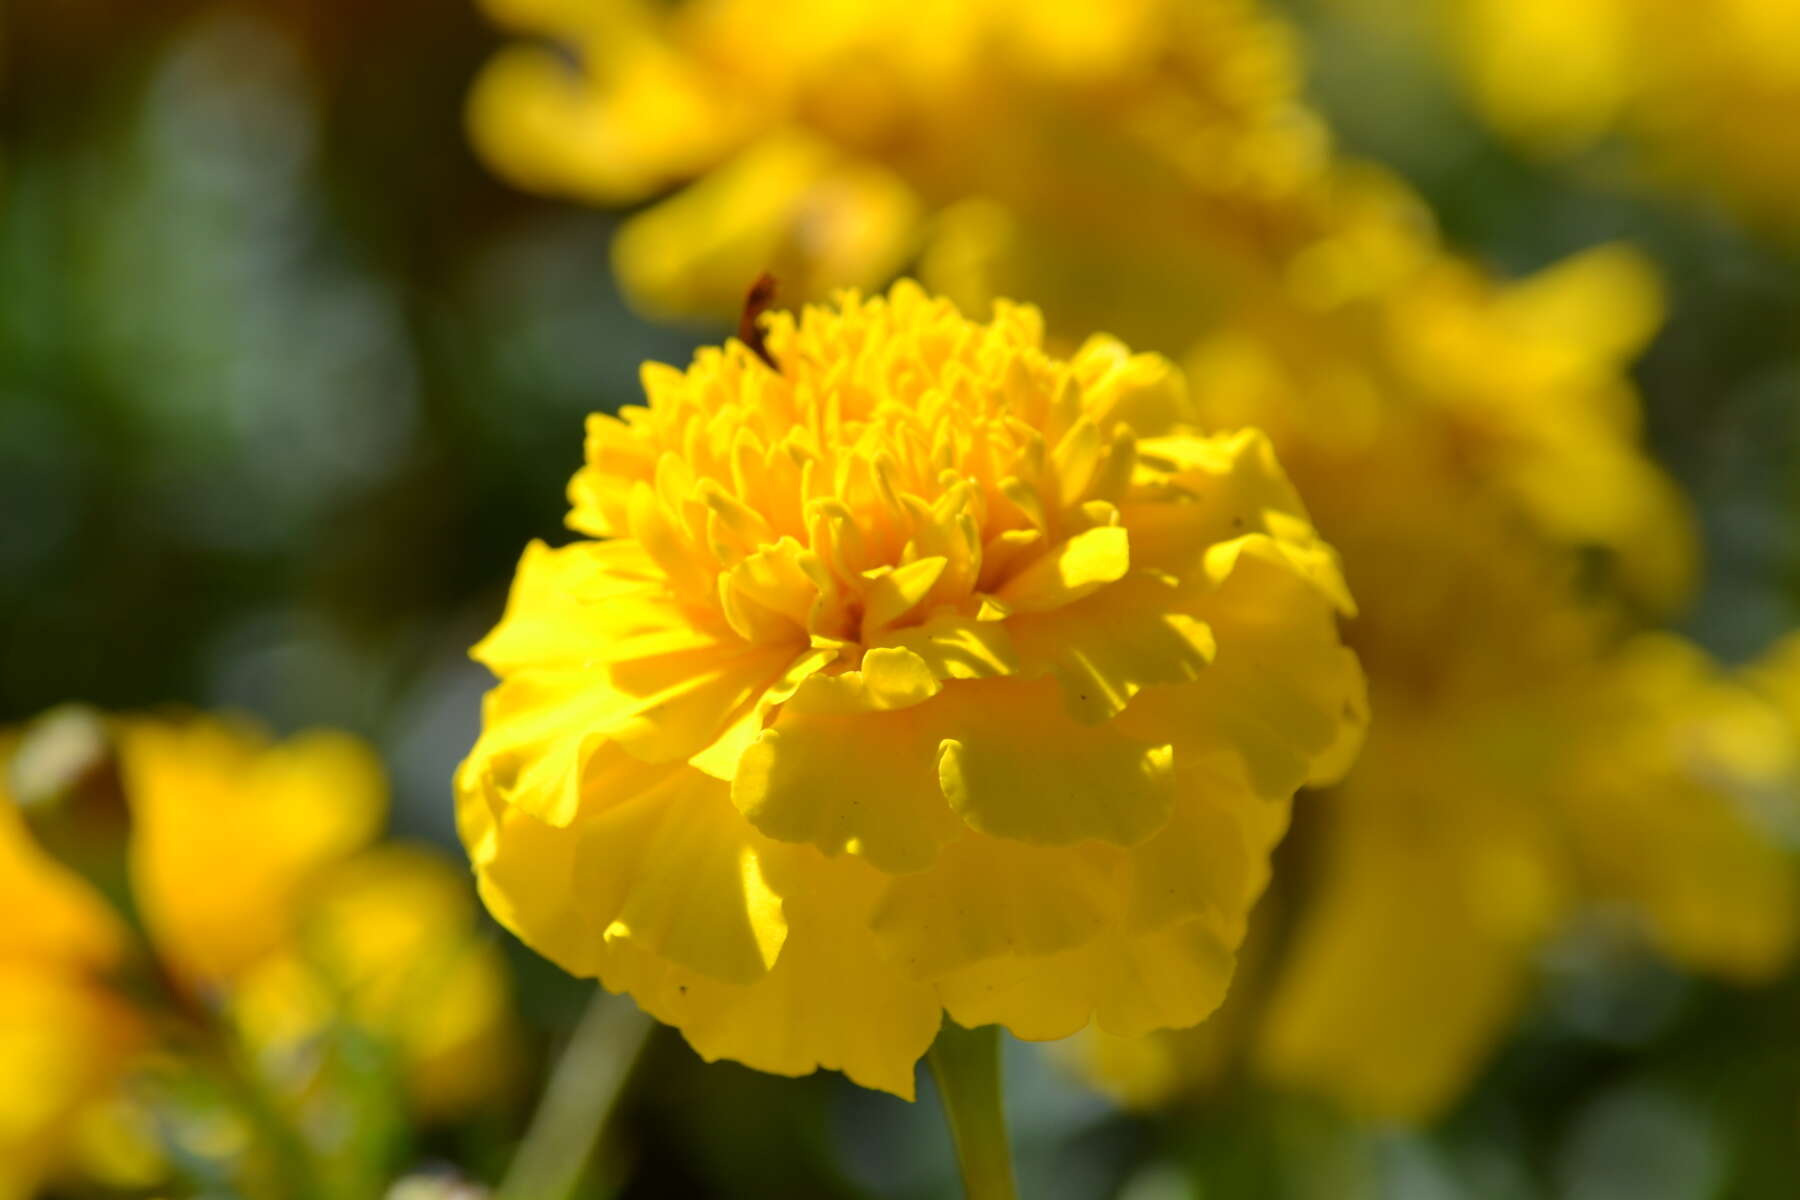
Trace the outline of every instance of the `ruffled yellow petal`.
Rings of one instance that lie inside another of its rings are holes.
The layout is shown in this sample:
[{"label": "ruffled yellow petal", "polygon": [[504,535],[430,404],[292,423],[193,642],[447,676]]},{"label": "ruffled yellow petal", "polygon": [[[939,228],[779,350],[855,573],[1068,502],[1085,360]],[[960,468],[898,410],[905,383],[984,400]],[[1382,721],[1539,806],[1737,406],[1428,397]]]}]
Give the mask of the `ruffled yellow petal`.
[{"label": "ruffled yellow petal", "polygon": [[1100,527],[1081,532],[1013,576],[995,594],[1009,612],[1040,612],[1068,605],[1123,577],[1130,565],[1129,536],[1124,527]]},{"label": "ruffled yellow petal", "polygon": [[1021,673],[1008,625],[996,622],[976,620],[953,613],[941,613],[918,625],[884,632],[872,643],[878,647],[890,646],[909,650],[923,660],[932,676],[938,680],[991,678]]},{"label": "ruffled yellow petal", "polygon": [[1079,948],[1042,957],[989,959],[948,976],[938,983],[946,1011],[961,1025],[1000,1023],[1027,1040],[1051,1040],[1069,1036],[1093,1021],[1105,1032],[1134,1038],[1158,1029],[1191,1026],[1209,1017],[1223,1000],[1235,967],[1235,947],[1238,937],[1203,918],[1134,936],[1113,932]]},{"label": "ruffled yellow petal", "polygon": [[[1068,1036],[1094,1019],[1106,1030],[1130,1035],[1202,1021],[1220,1002],[1230,981],[1248,910],[1267,882],[1267,855],[1286,827],[1287,803],[1263,800],[1254,793],[1235,760],[1190,764],[1175,779],[1179,802],[1161,833],[1129,851],[1094,850],[1079,859],[1080,872],[1034,874],[1029,868],[1049,861],[1005,844],[971,839],[952,848],[934,872],[896,882],[877,911],[876,929],[888,933],[894,952],[916,973],[937,979],[948,1011],[961,1024],[1003,1023],[1021,1037],[1044,1040]],[[964,892],[983,876],[996,882],[1018,907],[971,909]]]},{"label": "ruffled yellow petal", "polygon": [[[572,671],[536,671],[515,675],[488,694],[483,703],[484,731],[461,772],[479,778],[481,785],[524,812],[556,826],[573,822],[586,796],[597,796],[602,803],[634,795],[677,768],[676,764],[649,764],[626,754],[604,735],[617,711],[615,696],[594,686],[592,673]],[[596,786],[591,790],[583,788],[583,778],[592,774]]]},{"label": "ruffled yellow petal", "polygon": [[1212,662],[1187,686],[1146,688],[1115,721],[1124,733],[1144,739],[1166,738],[1174,744],[1177,762],[1192,756],[1206,760],[1222,750],[1241,755],[1255,788],[1268,797],[1289,796],[1325,765],[1337,766],[1347,755],[1346,740],[1353,746],[1369,710],[1362,672],[1354,654],[1338,643],[1330,593],[1296,571],[1270,539],[1251,535],[1218,545],[1230,552],[1208,564],[1227,572],[1214,590],[1190,589],[1187,611],[1211,629],[1218,648]]},{"label": "ruffled yellow petal", "polygon": [[914,978],[934,978],[982,959],[1014,953],[1044,955],[1088,942],[1114,920],[1122,905],[1119,858],[1100,849],[1054,850],[970,834],[945,847],[929,871],[896,877],[884,891],[871,917],[871,931],[886,943],[889,956]]},{"label": "ruffled yellow petal", "polygon": [[817,668],[823,661],[780,647],[749,647],[706,638],[701,649],[677,648],[616,661],[524,670],[510,676],[484,701],[484,732],[464,769],[480,773],[505,800],[552,824],[569,824],[586,797],[626,797],[657,780],[684,759],[696,756],[726,738],[733,744],[716,751],[723,758],[747,745],[757,729],[742,722],[756,717],[756,704],[787,675]]},{"label": "ruffled yellow petal", "polygon": [[1018,655],[1030,666],[1047,666],[1062,683],[1067,707],[1076,720],[1092,724],[1115,717],[1146,686],[1158,683],[1178,684],[1195,680],[1217,650],[1210,627],[1180,608],[1180,590],[1174,578],[1145,570],[1066,607],[1047,613],[1024,615],[1005,623]]},{"label": "ruffled yellow petal", "polygon": [[729,728],[732,718],[774,684],[800,656],[787,646],[698,651],[618,664],[607,671],[606,684],[621,703],[617,718],[606,727],[607,736],[638,758],[653,762],[671,762],[688,758],[708,747]]},{"label": "ruffled yellow petal", "polygon": [[769,857],[776,852],[745,823],[730,803],[727,785],[690,767],[642,795],[608,809],[580,828],[581,842],[574,864],[578,879],[586,880],[584,904],[598,919],[608,919],[602,935],[608,942],[627,941],[693,970],[728,982],[744,982],[761,976],[774,962],[788,933],[780,900],[766,880]]},{"label": "ruffled yellow petal", "polygon": [[574,973],[594,974],[606,943],[629,943],[716,979],[744,982],[761,976],[775,960],[787,933],[781,903],[765,877],[770,858],[782,851],[749,826],[730,803],[728,785],[691,767],[681,767],[638,793],[587,808],[565,830],[509,805],[465,769],[459,781],[459,826],[475,864],[483,898],[501,922]]},{"label": "ruffled yellow petal", "polygon": [[938,1032],[942,1010],[934,989],[897,971],[867,934],[866,921],[879,876],[850,859],[828,865],[814,858],[782,880],[791,930],[778,961],[765,977],[747,986],[735,986],[687,971],[625,945],[610,946],[600,976],[610,989],[630,992],[649,1013],[680,1029],[695,1050],[709,1060],[729,1058],[772,1073],[801,1076],[819,1068],[840,1070],[858,1084],[913,1099],[915,1064]]},{"label": "ruffled yellow petal", "polygon": [[1305,518],[1305,508],[1279,465],[1267,437],[1256,429],[1247,430],[1201,437],[1175,435],[1144,439],[1138,443],[1138,476],[1144,490],[1121,505],[1122,522],[1131,533],[1135,564],[1186,576],[1212,545],[1257,532],[1277,538],[1294,529],[1293,521]]},{"label": "ruffled yellow petal", "polygon": [[1156,929],[1202,914],[1226,928],[1242,923],[1268,881],[1268,856],[1288,827],[1289,801],[1264,799],[1251,788],[1238,761],[1223,756],[1212,761],[1185,761],[1173,780],[1178,800],[1167,824],[1156,835],[1130,852],[1131,889],[1123,916],[1125,927],[1135,931]]},{"label": "ruffled yellow petal", "polygon": [[470,783],[465,765],[456,789],[458,832],[474,866],[478,893],[487,909],[501,925],[572,974],[596,976],[605,942],[602,919],[589,910],[574,867],[579,840],[570,830],[549,824],[519,809],[497,801],[490,791]]},{"label": "ruffled yellow petal", "polygon": [[777,840],[810,843],[829,855],[845,852],[859,855],[883,870],[901,872],[922,869],[932,861],[940,846],[958,836],[962,827],[941,793],[933,767],[939,728],[929,713],[915,708],[841,716],[785,712],[745,755],[731,789],[734,802],[760,831]]},{"label": "ruffled yellow petal", "polygon": [[519,563],[505,615],[495,629],[471,650],[472,656],[499,673],[539,667],[581,667],[714,646],[718,639],[693,625],[670,601],[662,572],[633,542],[581,542],[553,550],[540,540],[531,542]]},{"label": "ruffled yellow petal", "polygon": [[1051,681],[992,680],[965,683],[947,693],[928,715],[946,732],[937,763],[937,775],[948,803],[975,831],[1046,846],[1071,845],[1091,838],[1121,846],[1141,842],[1163,825],[1174,803],[1173,752],[1168,744],[1137,740],[1108,725],[1084,725],[1068,719],[1061,688]]}]

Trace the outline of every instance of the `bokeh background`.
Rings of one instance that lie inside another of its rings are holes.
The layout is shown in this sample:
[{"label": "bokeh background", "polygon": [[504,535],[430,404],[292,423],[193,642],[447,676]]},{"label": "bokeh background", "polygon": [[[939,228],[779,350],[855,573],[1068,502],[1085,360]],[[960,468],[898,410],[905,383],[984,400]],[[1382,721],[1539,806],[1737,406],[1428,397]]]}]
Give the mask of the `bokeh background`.
[{"label": "bokeh background", "polygon": [[[448,777],[476,734],[487,676],[465,653],[496,617],[521,546],[557,535],[585,414],[634,401],[639,361],[676,361],[730,331],[725,323],[649,321],[625,303],[611,273],[611,237],[629,213],[527,195],[497,180],[471,152],[464,111],[473,78],[506,37],[461,0],[11,0],[0,23],[0,721],[11,725],[70,698],[127,711],[173,702],[253,713],[279,732],[332,724],[371,738],[393,775],[398,832],[454,845]],[[1751,990],[1698,981],[1644,956],[1602,963],[1554,946],[1539,990],[1504,1050],[1449,1115],[1429,1129],[1352,1122],[1321,1103],[1244,1085],[1156,1114],[1128,1113],[1077,1080],[1052,1051],[1012,1047],[1012,1105],[1026,1195],[1045,1197],[1391,1197],[1397,1200],[1783,1200],[1800,1194],[1800,976]],[[1347,151],[1388,164],[1429,200],[1449,243],[1505,276],[1523,275],[1596,243],[1629,239],[1663,271],[1669,317],[1632,371],[1645,399],[1646,440],[1700,514],[1705,559],[1695,600],[1674,626],[1727,663],[1747,661],[1800,621],[1800,200],[1787,228],[1698,190],[1636,186],[1615,146],[1549,156],[1484,122],[1409,5],[1316,1],[1283,9],[1302,29],[1308,92]],[[633,1076],[594,1195],[920,1197],[954,1194],[936,1108],[858,1091],[832,1076],[789,1082],[699,1060],[665,1031]],[[589,992],[493,930],[508,947],[535,1063],[550,1060]],[[462,1141],[421,1144],[416,1153],[491,1180],[530,1109],[523,1100]]]}]

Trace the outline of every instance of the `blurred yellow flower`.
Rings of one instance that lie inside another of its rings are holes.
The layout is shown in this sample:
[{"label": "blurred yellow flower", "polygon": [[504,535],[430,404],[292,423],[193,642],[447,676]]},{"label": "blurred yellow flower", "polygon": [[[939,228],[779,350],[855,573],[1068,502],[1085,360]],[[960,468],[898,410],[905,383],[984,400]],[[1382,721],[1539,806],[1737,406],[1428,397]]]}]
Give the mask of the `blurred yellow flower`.
[{"label": "blurred yellow flower", "polygon": [[126,955],[128,934],[123,921],[78,873],[45,853],[35,842],[11,790],[11,775],[18,744],[16,732],[0,731],[0,910],[31,915],[29,920],[0,922],[0,962],[27,962],[98,973],[114,968]]},{"label": "blurred yellow flower", "polygon": [[[374,753],[348,734],[320,731],[277,742],[238,719],[120,717],[106,722],[131,823],[124,850],[132,905],[148,940],[141,946],[95,886],[41,849],[16,804],[0,789],[0,898],[17,917],[0,932],[0,1112],[0,1197],[31,1195],[44,1175],[63,1170],[137,1187],[156,1182],[143,1132],[132,1127],[141,1099],[123,1090],[150,1053],[179,1068],[196,1019],[237,1031],[225,1054],[245,1053],[264,1068],[256,1081],[282,1104],[313,1084],[309,1075],[283,1069],[283,1060],[316,1061],[297,1050],[347,1022],[391,1045],[419,1109],[431,1116],[463,1113],[505,1083],[516,1052],[498,947],[475,936],[473,900],[446,860],[415,850],[369,847],[384,821],[387,787]],[[76,787],[115,787],[104,773],[77,781]],[[0,743],[0,764],[12,758],[16,738]]]},{"label": "blurred yellow flower", "polygon": [[904,281],[885,296],[771,317],[764,361],[740,342],[702,351],[688,371],[646,366],[647,406],[590,418],[585,466],[570,483],[572,527],[599,540],[527,549],[503,621],[474,652],[502,678],[486,702],[483,735],[458,774],[459,816],[487,904],[510,929],[573,972],[597,976],[685,1034],[700,1053],[791,1075],[834,1066],[862,1084],[911,1097],[914,1066],[947,1014],[963,1025],[998,1023],[1034,1040],[1066,1036],[1091,1022],[1122,1035],[1197,1023],[1217,1006],[1295,788],[1347,764],[1362,730],[1362,678],[1334,623],[1351,605],[1331,550],[1319,540],[1260,433],[1201,434],[1180,376],[1167,361],[1094,337],[1066,362],[1043,352],[1038,312],[1002,302],[985,325]]},{"label": "blurred yellow flower", "polygon": [[127,1006],[98,981],[35,963],[0,960],[0,1200],[25,1200],[38,1194],[39,1186],[63,1167],[86,1115],[119,1084],[143,1036],[141,1024]]},{"label": "blurred yellow flower", "polygon": [[1610,134],[1622,134],[1638,147],[1650,174],[1664,176],[1694,191],[1716,196],[1756,221],[1792,233],[1800,230],[1800,126],[1792,118],[1800,102],[1800,7],[1788,0],[1721,0],[1705,5],[1656,0],[1462,0],[1431,11],[1478,111],[1505,135],[1542,154],[1563,154],[1590,149]]},{"label": "blurred yellow flower", "polygon": [[[1648,634],[1564,689],[1535,696],[1549,714],[1494,714],[1505,724],[1473,729],[1439,720],[1406,729],[1384,708],[1367,764],[1332,798],[1319,842],[1323,866],[1271,994],[1257,1054],[1266,1075],[1334,1096],[1355,1110],[1379,1117],[1434,1112],[1453,1100],[1523,996],[1539,948],[1576,903],[1612,912],[1640,926],[1644,939],[1678,961],[1747,983],[1770,978],[1789,961],[1800,922],[1800,884],[1792,857],[1800,780],[1800,707],[1785,707],[1750,673],[1728,678],[1691,645]],[[1456,809],[1417,803],[1432,780],[1458,788]],[[1545,737],[1545,719],[1579,724],[1580,738]],[[1372,969],[1399,978],[1374,989],[1358,983]],[[1517,799],[1529,785],[1544,789],[1543,804],[1521,805]]]},{"label": "blurred yellow flower", "polygon": [[117,737],[123,784],[132,812],[130,864],[134,894],[159,956],[184,983],[196,987],[229,982],[291,938],[304,892],[321,871],[370,843],[385,824],[387,796],[381,766],[367,746],[348,734],[320,731],[275,744],[249,724],[225,720],[128,719],[119,723]]},{"label": "blurred yellow flower", "polygon": [[[1586,886],[1605,898],[1625,904],[1668,956],[1747,983],[1771,979],[1786,965],[1800,929],[1800,884],[1791,855],[1800,830],[1800,668],[1791,637],[1760,662],[1728,675],[1698,649],[1673,637],[1647,634],[1628,645],[1584,699],[1595,713],[1593,735],[1576,752],[1560,784]],[[1641,802],[1646,793],[1666,798],[1654,806]]]},{"label": "blurred yellow flower", "polygon": [[125,925],[79,877],[37,847],[12,796],[9,781],[18,738],[0,732],[0,905],[11,917],[0,926],[0,1200],[21,1200],[37,1194],[39,1184],[60,1166],[86,1112],[95,1099],[116,1086],[144,1034],[139,1019],[107,988],[106,975],[126,957]]},{"label": "blurred yellow flower", "polygon": [[286,1073],[282,1062],[305,1058],[307,1044],[332,1022],[347,1022],[376,1036],[395,1049],[413,1108],[428,1118],[454,1116],[482,1105],[509,1087],[518,1055],[503,964],[497,944],[474,937],[474,899],[461,875],[441,855],[413,846],[385,845],[334,866],[322,875],[294,933],[277,953],[261,961],[238,985],[232,1011],[246,1044],[269,1061],[271,1074]]},{"label": "blurred yellow flower", "polygon": [[[481,75],[469,101],[474,144],[497,171],[524,187],[618,206],[654,198],[678,185],[700,182],[627,221],[615,246],[615,268],[631,299],[658,313],[727,312],[757,271],[773,270],[799,299],[822,298],[838,285],[881,286],[916,252],[945,237],[934,211],[972,194],[1053,204],[1079,220],[1109,224],[1133,206],[1112,139],[1148,139],[1168,146],[1167,170],[1193,173],[1221,206],[1288,187],[1317,168],[1323,142],[1314,119],[1295,101],[1288,33],[1242,0],[914,0],[802,0],[774,12],[752,0],[704,0],[666,5],[634,0],[487,0],[495,20],[545,41],[505,49]],[[1154,265],[1158,247],[1147,241],[1135,256]],[[1191,202],[1166,215],[1192,219]]]}]

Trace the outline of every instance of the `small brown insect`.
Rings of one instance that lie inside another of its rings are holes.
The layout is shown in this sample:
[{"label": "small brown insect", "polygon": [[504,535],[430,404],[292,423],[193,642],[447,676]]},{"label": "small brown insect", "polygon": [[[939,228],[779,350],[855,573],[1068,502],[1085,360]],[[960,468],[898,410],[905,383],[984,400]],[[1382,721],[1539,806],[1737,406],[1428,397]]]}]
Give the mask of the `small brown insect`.
[{"label": "small brown insect", "polygon": [[780,367],[767,348],[759,318],[773,305],[777,290],[777,281],[771,273],[765,271],[752,283],[746,295],[737,332],[738,339],[773,370],[779,373]]}]

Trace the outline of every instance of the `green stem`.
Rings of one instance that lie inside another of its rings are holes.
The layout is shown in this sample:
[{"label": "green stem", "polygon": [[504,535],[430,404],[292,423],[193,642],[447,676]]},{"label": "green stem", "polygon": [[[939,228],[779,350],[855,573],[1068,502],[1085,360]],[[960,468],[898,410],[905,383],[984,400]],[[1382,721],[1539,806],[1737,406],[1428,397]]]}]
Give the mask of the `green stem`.
[{"label": "green stem", "polygon": [[655,1027],[628,999],[612,997],[598,988],[553,1070],[527,1132],[496,1195],[496,1200],[564,1200],[574,1194],[626,1081]]},{"label": "green stem", "polygon": [[1017,1194],[1005,1118],[1000,1067],[1000,1041],[998,1025],[969,1030],[946,1020],[931,1048],[928,1057],[954,1141],[968,1200],[1016,1200]]}]

